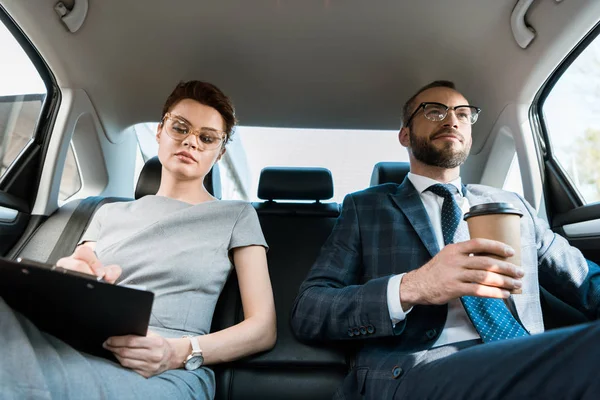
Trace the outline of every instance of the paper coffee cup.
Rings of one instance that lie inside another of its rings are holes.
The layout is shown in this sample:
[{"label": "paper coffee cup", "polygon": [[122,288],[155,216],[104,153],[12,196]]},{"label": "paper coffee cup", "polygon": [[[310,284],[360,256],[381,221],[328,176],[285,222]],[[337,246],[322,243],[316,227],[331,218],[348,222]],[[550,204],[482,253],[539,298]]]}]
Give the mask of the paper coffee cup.
[{"label": "paper coffee cup", "polygon": [[[507,261],[521,267],[521,250],[520,219],[524,213],[509,203],[488,203],[472,206],[469,211],[464,215],[464,219],[467,223],[471,239],[478,238],[482,238],[494,240],[505,243],[513,248],[516,253],[511,257],[501,257],[489,254],[488,256],[498,259]],[[517,289],[510,292],[513,294],[520,294],[522,289]]]}]

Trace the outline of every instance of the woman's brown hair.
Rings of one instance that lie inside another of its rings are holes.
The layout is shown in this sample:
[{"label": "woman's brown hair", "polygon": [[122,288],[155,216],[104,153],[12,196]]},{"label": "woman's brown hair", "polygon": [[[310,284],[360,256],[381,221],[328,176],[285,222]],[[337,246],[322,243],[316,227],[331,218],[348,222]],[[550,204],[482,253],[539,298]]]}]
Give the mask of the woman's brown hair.
[{"label": "woman's brown hair", "polygon": [[225,125],[225,132],[227,136],[225,143],[229,142],[235,126],[237,122],[235,115],[235,110],[232,102],[221,90],[214,85],[206,82],[199,81],[180,82],[166,100],[162,111],[161,120],[170,109],[181,100],[188,99],[194,100],[202,104],[215,109],[220,114],[224,121]]}]

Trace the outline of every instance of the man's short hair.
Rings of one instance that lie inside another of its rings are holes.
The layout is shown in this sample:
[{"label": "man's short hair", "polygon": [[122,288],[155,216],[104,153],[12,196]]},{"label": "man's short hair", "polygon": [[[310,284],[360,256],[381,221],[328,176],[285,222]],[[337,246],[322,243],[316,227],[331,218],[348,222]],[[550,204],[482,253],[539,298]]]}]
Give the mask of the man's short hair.
[{"label": "man's short hair", "polygon": [[442,87],[449,88],[456,91],[456,86],[452,81],[442,80],[437,80],[424,86],[417,91],[404,105],[402,111],[402,127],[406,126],[412,110],[415,106],[414,102],[417,96],[423,92],[429,89],[433,88]]}]

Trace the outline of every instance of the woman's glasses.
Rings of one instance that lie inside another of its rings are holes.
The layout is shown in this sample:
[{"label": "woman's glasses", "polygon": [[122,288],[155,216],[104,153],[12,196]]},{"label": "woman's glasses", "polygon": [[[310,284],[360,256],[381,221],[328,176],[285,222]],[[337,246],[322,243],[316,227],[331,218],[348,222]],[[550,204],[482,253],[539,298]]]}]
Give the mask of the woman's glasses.
[{"label": "woman's glasses", "polygon": [[177,115],[169,113],[166,113],[163,118],[162,123],[169,137],[176,141],[182,141],[191,134],[196,135],[200,144],[201,149],[206,150],[211,150],[219,148],[225,140],[227,136],[225,132],[216,130],[212,128],[204,127],[197,129],[193,129],[192,125],[181,117]]}]

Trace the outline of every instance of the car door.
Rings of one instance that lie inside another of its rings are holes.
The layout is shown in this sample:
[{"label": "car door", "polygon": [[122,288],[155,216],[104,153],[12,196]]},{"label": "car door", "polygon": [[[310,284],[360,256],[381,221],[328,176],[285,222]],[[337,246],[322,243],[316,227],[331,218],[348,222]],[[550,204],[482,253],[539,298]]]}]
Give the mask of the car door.
[{"label": "car door", "polygon": [[[568,239],[571,245],[578,248],[588,260],[600,264],[600,36],[600,27],[596,27],[566,58],[549,79],[538,95],[531,113],[534,129],[538,134],[540,156],[543,167],[545,202],[549,221],[553,230]],[[550,325],[560,326],[583,321],[573,313],[562,314],[558,313]]]},{"label": "car door", "polygon": [[54,113],[59,99],[59,93],[49,69],[35,49],[1,6],[0,8],[0,48],[2,52],[2,61],[0,65],[0,255],[6,255],[18,240],[36,227],[36,219],[31,219],[31,212],[39,183],[41,168]]}]

